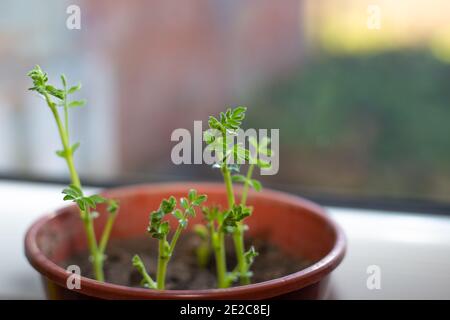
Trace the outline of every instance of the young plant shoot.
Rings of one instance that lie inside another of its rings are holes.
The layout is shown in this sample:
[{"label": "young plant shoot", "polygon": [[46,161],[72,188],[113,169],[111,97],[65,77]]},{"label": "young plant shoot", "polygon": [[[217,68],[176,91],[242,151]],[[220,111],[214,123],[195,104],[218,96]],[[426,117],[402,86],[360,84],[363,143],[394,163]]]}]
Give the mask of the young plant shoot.
[{"label": "young plant shoot", "polygon": [[[196,207],[200,207],[207,199],[207,195],[198,195],[196,190],[189,190],[187,199],[183,197],[178,200],[181,208],[177,208],[177,200],[172,196],[168,199],[163,199],[158,210],[154,211],[150,214],[150,221],[147,230],[153,238],[157,239],[159,244],[158,249],[158,261],[156,273],[156,281],[154,281],[147,271],[141,258],[137,255],[134,256],[132,262],[134,267],[139,271],[143,278],[142,285],[149,288],[163,290],[165,287],[165,282],[167,267],[175,248],[177,242],[183,230],[187,227],[189,218],[196,216]],[[164,218],[169,214],[177,219],[178,225],[170,241],[168,239],[170,229],[169,222]]]},{"label": "young plant shoot", "polygon": [[[71,185],[63,190],[64,200],[75,202],[79,209],[87,237],[88,246],[93,266],[95,279],[99,281],[104,281],[103,265],[105,257],[105,251],[114,222],[116,216],[119,208],[118,203],[114,200],[108,200],[99,195],[86,196],[83,192],[79,176],[74,165],[73,155],[79,146],[79,143],[71,144],[69,132],[69,110],[76,107],[80,107],[85,104],[85,100],[69,100],[70,96],[81,89],[81,84],[69,87],[65,75],[60,76],[62,87],[58,88],[48,83],[48,76],[38,65],[27,74],[33,82],[33,86],[29,90],[39,93],[45,100],[55,120],[62,145],[62,150],[56,151],[57,156],[63,158],[67,165],[71,180]],[[94,218],[98,216],[98,213],[94,211],[99,203],[107,203],[108,218],[99,242],[97,240],[94,231]],[[61,118],[60,110],[62,108],[63,118]]]},{"label": "young plant shoot", "polygon": [[[238,107],[221,113],[219,119],[209,116],[209,130],[204,132],[204,137],[209,149],[214,152],[216,159],[214,167],[220,168],[225,184],[228,203],[228,209],[222,212],[215,208],[205,208],[203,211],[208,224],[216,261],[218,284],[220,288],[229,287],[235,279],[239,278],[241,284],[249,284],[251,275],[250,267],[257,253],[253,247],[246,251],[244,245],[244,232],[247,228],[243,220],[252,214],[252,208],[245,206],[249,187],[253,187],[256,191],[260,191],[262,187],[260,182],[252,178],[253,171],[255,165],[262,167],[269,166],[266,162],[259,160],[258,153],[267,151],[268,140],[263,141],[259,147],[253,138],[250,142],[256,151],[256,155],[252,155],[250,151],[240,144],[229,140],[236,136],[245,117],[246,107]],[[225,234],[232,234],[237,262],[237,266],[232,272],[228,273],[225,258]],[[240,203],[236,202],[233,186],[233,182],[243,182],[244,185]],[[251,162],[246,176],[231,174],[239,172],[240,166],[247,161]]]}]

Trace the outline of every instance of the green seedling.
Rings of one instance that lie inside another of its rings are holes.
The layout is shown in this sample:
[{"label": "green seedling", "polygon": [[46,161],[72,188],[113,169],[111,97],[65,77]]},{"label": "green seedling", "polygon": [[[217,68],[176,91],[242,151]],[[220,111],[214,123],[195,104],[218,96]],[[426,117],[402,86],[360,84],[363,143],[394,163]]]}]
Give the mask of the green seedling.
[{"label": "green seedling", "polygon": [[[75,202],[78,206],[85,230],[95,278],[99,281],[104,281],[104,277],[103,266],[105,258],[105,252],[111,231],[119,208],[118,203],[114,200],[109,200],[99,195],[85,196],[79,176],[74,164],[73,156],[75,152],[79,147],[79,143],[71,144],[69,132],[69,110],[85,105],[85,100],[69,100],[70,96],[81,89],[81,84],[69,87],[65,75],[60,76],[62,87],[58,88],[48,83],[48,76],[39,66],[35,66],[28,74],[34,84],[29,90],[37,92],[43,97],[55,120],[62,145],[62,150],[56,151],[57,156],[63,158],[67,165],[71,180],[71,185],[63,190],[64,200]],[[99,215],[95,210],[99,203],[106,203],[109,215],[101,236],[100,242],[97,241],[94,230],[94,219]],[[63,118],[61,118],[60,111],[62,108]]]},{"label": "green seedling", "polygon": [[[238,107],[221,113],[218,119],[210,115],[209,122],[209,130],[204,132],[204,138],[209,148],[214,151],[217,161],[213,166],[220,169],[225,183],[228,205],[228,209],[221,212],[217,209],[207,209],[203,210],[211,234],[212,244],[215,254],[217,269],[218,285],[222,288],[229,287],[234,279],[239,278],[242,285],[249,284],[252,273],[250,268],[257,254],[253,246],[246,252],[244,242],[244,233],[247,228],[243,220],[252,214],[252,208],[246,205],[249,190],[250,186],[257,191],[263,189],[261,183],[252,177],[255,166],[263,168],[271,167],[269,163],[259,158],[263,155],[270,155],[269,139],[264,139],[258,144],[254,137],[249,140],[255,152],[253,154],[241,144],[230,141],[232,137],[237,135],[245,116],[246,107]],[[231,234],[233,239],[237,262],[237,266],[232,272],[228,273],[225,258],[225,234]],[[241,195],[240,204],[236,202],[233,186],[233,182],[239,182],[244,184]],[[246,176],[238,174],[241,163],[249,162],[248,170]]]},{"label": "green seedling", "polygon": [[[177,200],[172,196],[168,199],[164,199],[161,203],[159,209],[151,213],[149,224],[147,230],[153,238],[157,239],[159,244],[158,249],[158,263],[156,273],[156,281],[154,281],[147,271],[143,262],[139,256],[135,255],[132,260],[133,266],[139,271],[143,278],[142,285],[150,288],[163,290],[165,287],[165,282],[168,263],[173,255],[176,244],[183,230],[185,230],[188,224],[188,219],[196,215],[196,208],[201,206],[207,199],[207,195],[198,195],[196,190],[189,190],[187,198],[180,198],[179,201],[180,208],[177,208]],[[170,241],[168,239],[170,228],[169,222],[165,219],[167,215],[171,215],[178,221],[178,225]]]}]

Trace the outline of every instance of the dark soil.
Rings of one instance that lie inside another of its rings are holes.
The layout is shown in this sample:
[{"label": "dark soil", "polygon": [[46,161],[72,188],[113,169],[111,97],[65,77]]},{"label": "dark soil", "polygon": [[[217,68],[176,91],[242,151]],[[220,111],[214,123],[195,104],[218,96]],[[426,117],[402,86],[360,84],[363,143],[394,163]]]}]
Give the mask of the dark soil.
[{"label": "dark soil", "polygon": [[[157,264],[157,241],[149,237],[136,238],[118,241],[111,241],[107,250],[107,259],[105,265],[105,278],[107,282],[134,287],[140,287],[141,275],[132,267],[131,260],[134,254],[139,254],[145,264],[150,275],[155,279],[155,271]],[[212,253],[208,266],[203,269],[198,266],[194,250],[198,244],[198,239],[196,235],[188,233],[181,237],[177,243],[174,254],[169,263],[166,281],[166,289],[205,289],[216,288],[214,256]],[[296,272],[310,265],[308,261],[288,255],[275,246],[260,239],[252,239],[251,242],[259,253],[252,267],[253,274],[252,283],[270,280]],[[84,252],[73,257],[64,263],[64,267],[74,264],[80,266],[82,275],[93,278],[92,268],[88,258],[88,253]],[[229,269],[236,264],[233,250],[227,253],[227,263]],[[233,248],[231,241],[226,247]]]}]

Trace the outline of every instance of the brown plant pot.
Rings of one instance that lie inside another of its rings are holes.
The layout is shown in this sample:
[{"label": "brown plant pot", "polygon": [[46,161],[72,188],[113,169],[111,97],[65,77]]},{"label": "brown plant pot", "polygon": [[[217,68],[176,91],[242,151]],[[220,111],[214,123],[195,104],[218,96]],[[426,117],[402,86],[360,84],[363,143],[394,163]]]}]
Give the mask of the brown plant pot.
[{"label": "brown plant pot", "polygon": [[[67,290],[66,283],[69,274],[58,264],[86,248],[85,233],[77,209],[73,204],[41,218],[30,227],[25,238],[25,253],[32,266],[41,273],[48,299],[85,299],[89,298],[112,299],[267,299],[271,298],[290,299],[322,299],[327,291],[329,275],[343,259],[345,252],[345,238],[340,228],[326,215],[321,207],[299,197],[276,191],[264,190],[259,193],[250,193],[248,203],[254,207],[254,214],[246,220],[251,236],[264,237],[290,254],[304,257],[314,262],[311,266],[292,274],[268,281],[242,286],[224,289],[192,290],[151,290],[144,288],[135,288],[100,282],[81,276],[81,289]],[[135,186],[108,190],[102,194],[120,200],[121,208],[113,229],[111,239],[123,239],[145,235],[149,212],[158,207],[161,199],[173,195],[177,198],[185,196],[190,188],[195,188],[200,193],[208,193],[208,204],[216,203],[226,207],[225,187],[221,184],[207,183],[169,183]],[[99,207],[100,216],[96,221],[96,233],[99,234],[105,222],[104,207]],[[200,222],[202,218],[200,214],[189,225]]]}]

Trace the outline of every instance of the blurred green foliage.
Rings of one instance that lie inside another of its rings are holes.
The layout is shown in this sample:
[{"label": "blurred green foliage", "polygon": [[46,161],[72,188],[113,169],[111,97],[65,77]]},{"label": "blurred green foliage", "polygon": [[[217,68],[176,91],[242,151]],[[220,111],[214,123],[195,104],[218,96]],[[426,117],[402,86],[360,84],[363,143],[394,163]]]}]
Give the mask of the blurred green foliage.
[{"label": "blurred green foliage", "polygon": [[[257,107],[249,109],[249,119],[254,119],[253,127],[280,128],[282,150],[293,149],[299,151],[306,149],[310,152],[328,150],[331,154],[347,152],[351,158],[353,151],[367,159],[365,164],[366,178],[344,187],[374,190],[377,194],[386,195],[394,184],[396,195],[434,196],[437,188],[449,185],[450,147],[450,65],[438,60],[426,50],[417,49],[405,51],[394,51],[361,56],[319,56],[307,59],[301,67],[269,84],[256,93],[247,105]],[[389,178],[385,179],[385,172],[389,172]],[[342,170],[353,170],[344,166]],[[308,167],[308,162],[300,165]],[[326,184],[325,180],[317,184]],[[410,176],[413,171],[414,180]]]}]

